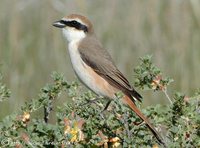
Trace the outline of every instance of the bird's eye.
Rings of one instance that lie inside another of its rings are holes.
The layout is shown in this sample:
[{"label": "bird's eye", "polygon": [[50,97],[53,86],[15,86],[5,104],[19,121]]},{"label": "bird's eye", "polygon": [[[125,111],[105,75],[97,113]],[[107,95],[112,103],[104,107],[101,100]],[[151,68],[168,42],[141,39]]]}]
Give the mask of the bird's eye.
[{"label": "bird's eye", "polygon": [[73,21],[71,22],[73,25],[77,25],[79,23],[77,21]]}]

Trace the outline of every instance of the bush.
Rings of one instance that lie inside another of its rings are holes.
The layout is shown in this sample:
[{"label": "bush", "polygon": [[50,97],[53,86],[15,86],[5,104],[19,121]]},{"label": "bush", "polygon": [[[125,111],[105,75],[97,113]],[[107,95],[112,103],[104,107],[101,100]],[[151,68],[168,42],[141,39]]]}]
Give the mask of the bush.
[{"label": "bush", "polygon": [[[69,83],[62,77],[64,76],[55,72],[52,74],[53,84],[48,84],[42,88],[40,93],[37,98],[25,103],[18,113],[14,113],[4,118],[0,123],[0,146],[3,147],[56,147],[136,147],[160,147],[157,141],[150,131],[135,113],[121,103],[121,94],[119,93],[116,100],[114,100],[106,111],[103,111],[106,102],[103,98],[95,96],[91,91],[80,93],[79,85],[75,82]],[[169,105],[162,105],[150,106],[142,110],[142,111],[150,120],[164,139],[167,147],[200,147],[200,91],[197,91],[193,97],[188,97],[181,93],[175,93],[171,99],[167,92],[167,87],[173,80],[169,78],[163,78],[162,74],[158,68],[151,62],[151,56],[146,56],[141,59],[141,63],[135,70],[135,75],[136,79],[135,86],[136,86],[142,89],[150,89],[154,91],[162,91],[166,96],[169,101]],[[63,103],[62,106],[56,106],[55,112],[56,114],[56,123],[52,124],[48,123],[50,114],[55,101],[60,97],[62,93],[67,93],[67,95],[72,101]],[[10,92],[1,82],[0,84],[0,100],[2,101],[9,98]],[[43,119],[33,115],[39,112],[44,108],[44,114]],[[92,99],[98,99],[95,101],[89,101]]]}]

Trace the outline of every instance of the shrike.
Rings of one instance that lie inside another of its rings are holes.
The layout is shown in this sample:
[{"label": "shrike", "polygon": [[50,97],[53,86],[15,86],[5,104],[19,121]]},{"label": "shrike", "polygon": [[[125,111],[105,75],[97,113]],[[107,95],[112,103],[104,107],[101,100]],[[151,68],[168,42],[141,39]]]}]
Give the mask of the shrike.
[{"label": "shrike", "polygon": [[135,105],[135,101],[141,101],[141,95],[137,92],[135,90],[124,76],[118,69],[114,63],[110,55],[100,42],[97,38],[93,29],[92,23],[85,17],[81,15],[76,14],[72,14],[65,17],[60,20],[53,23],[53,26],[61,28],[64,36],[68,42],[68,48],[71,61],[74,70],[79,79],[83,83],[96,94],[108,98],[109,102],[113,99],[116,99],[116,93],[120,91],[124,94],[123,99],[123,103],[127,104],[146,124],[155,136],[160,143],[164,144],[162,137],[159,134],[154,127],[149,121]]}]

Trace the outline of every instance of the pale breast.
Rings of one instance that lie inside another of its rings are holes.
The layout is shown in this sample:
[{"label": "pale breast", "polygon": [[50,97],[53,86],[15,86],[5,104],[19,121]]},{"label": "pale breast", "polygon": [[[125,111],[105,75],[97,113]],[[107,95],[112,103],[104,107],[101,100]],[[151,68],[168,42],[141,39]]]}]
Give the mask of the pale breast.
[{"label": "pale breast", "polygon": [[109,84],[106,80],[101,77],[95,72],[93,71],[91,67],[90,67],[85,63],[84,62],[81,58],[80,54],[77,48],[77,44],[76,42],[72,42],[70,43],[69,44],[69,48],[68,46],[71,61],[73,68],[76,74],[83,83],[89,88],[97,94],[105,97],[114,98],[115,96],[115,94],[118,90]]}]

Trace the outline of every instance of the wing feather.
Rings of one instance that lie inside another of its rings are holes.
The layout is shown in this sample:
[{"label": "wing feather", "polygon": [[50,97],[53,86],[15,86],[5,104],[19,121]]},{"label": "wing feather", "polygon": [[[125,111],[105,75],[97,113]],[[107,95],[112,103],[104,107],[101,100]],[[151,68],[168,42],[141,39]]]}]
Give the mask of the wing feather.
[{"label": "wing feather", "polygon": [[129,96],[133,97],[140,101],[141,101],[141,95],[135,91],[128,81],[124,76],[117,68],[114,63],[110,55],[109,54],[94,37],[92,38],[88,38],[90,37],[83,39],[79,46],[79,50],[81,57],[85,63],[91,67],[95,72],[105,79],[113,86],[119,89],[123,92]]}]

